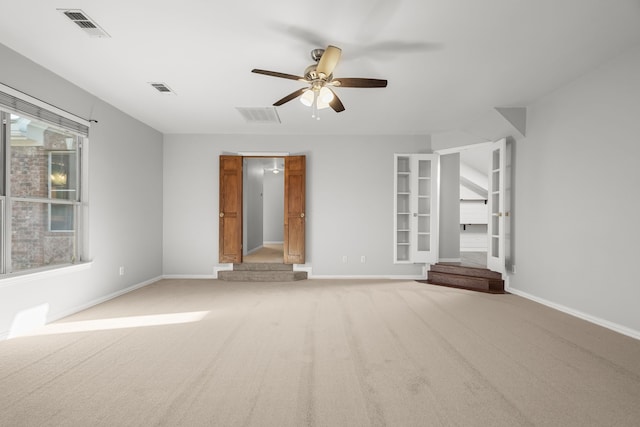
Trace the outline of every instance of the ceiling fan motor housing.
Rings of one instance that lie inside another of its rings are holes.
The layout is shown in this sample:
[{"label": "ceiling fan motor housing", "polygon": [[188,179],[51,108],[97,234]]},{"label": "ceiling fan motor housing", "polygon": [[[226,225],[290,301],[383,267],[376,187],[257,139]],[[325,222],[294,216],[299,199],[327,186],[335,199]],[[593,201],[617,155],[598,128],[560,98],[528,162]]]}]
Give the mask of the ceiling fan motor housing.
[{"label": "ceiling fan motor housing", "polygon": [[315,49],[314,48],[311,52],[311,58],[316,62],[318,62],[322,56],[325,51],[325,49],[319,48]]},{"label": "ceiling fan motor housing", "polygon": [[305,69],[304,75],[305,79],[311,83],[315,81],[319,81],[321,80],[326,83],[331,81],[333,77],[333,74],[330,75],[323,79],[317,72],[317,64],[312,64]]}]

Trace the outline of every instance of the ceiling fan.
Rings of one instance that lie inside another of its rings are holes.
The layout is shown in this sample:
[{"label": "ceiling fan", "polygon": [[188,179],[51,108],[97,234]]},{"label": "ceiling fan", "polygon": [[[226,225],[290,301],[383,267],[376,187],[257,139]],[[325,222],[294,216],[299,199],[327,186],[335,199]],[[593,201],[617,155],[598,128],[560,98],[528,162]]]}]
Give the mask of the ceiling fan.
[{"label": "ceiling fan", "polygon": [[333,72],[339,61],[342,52],[340,48],[330,45],[325,49],[315,49],[311,51],[311,57],[316,62],[305,69],[304,77],[283,73],[253,68],[252,72],[265,75],[299,81],[310,85],[297,90],[277,101],[272,105],[279,106],[301,96],[301,101],[304,105],[312,107],[312,117],[319,119],[318,110],[330,107],[336,112],[341,112],[346,109],[332,88],[339,87],[364,88],[378,88],[387,86],[387,80],[366,78],[333,78]]}]

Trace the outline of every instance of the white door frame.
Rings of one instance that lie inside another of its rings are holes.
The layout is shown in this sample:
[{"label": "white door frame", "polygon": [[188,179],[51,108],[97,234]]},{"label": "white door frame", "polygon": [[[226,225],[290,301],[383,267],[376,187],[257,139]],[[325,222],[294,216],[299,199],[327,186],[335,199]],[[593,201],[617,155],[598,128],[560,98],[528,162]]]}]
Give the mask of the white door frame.
[{"label": "white door frame", "polygon": [[[506,254],[505,235],[507,223],[503,222],[503,225],[500,229],[502,235],[500,240],[502,241],[501,245],[501,262],[496,260],[491,261],[489,260],[491,248],[491,237],[489,227],[488,228],[488,235],[489,245],[487,248],[487,266],[489,268],[502,273],[506,273],[505,258]],[[492,148],[498,141],[506,141],[506,137],[497,141],[491,141],[443,149],[434,151],[435,154],[444,155],[459,153],[467,150],[481,148]],[[505,216],[504,213],[508,212],[505,202],[509,200],[508,195],[503,193],[503,210],[500,211],[503,215],[501,216],[503,221]],[[503,157],[503,161],[502,165],[504,169],[502,170],[501,177],[506,179],[506,166],[505,168],[506,157]],[[502,156],[508,155],[509,151],[505,149]],[[491,222],[491,211],[489,208],[489,215],[488,222]],[[488,180],[491,181],[491,171],[488,172]],[[491,198],[491,194],[489,193],[488,197]]]}]

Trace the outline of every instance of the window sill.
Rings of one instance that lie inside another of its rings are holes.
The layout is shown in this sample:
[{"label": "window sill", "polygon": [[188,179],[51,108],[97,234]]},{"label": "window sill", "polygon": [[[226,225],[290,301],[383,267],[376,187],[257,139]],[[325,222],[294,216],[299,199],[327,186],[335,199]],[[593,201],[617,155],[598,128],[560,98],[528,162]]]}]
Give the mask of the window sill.
[{"label": "window sill", "polygon": [[32,281],[41,280],[86,270],[90,268],[93,262],[91,261],[59,266],[42,269],[7,274],[0,277],[0,288],[7,287]]}]

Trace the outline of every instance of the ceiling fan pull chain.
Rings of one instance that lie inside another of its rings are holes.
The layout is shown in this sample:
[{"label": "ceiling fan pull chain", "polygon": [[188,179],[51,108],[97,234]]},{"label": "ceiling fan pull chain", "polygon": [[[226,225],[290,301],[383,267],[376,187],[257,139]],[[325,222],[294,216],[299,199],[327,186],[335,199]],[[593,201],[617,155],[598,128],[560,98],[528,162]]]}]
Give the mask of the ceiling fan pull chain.
[{"label": "ceiling fan pull chain", "polygon": [[314,97],[312,105],[312,118],[316,118],[317,120],[321,119],[319,117],[319,111],[317,103],[318,103],[318,91],[314,90],[313,89]]}]

